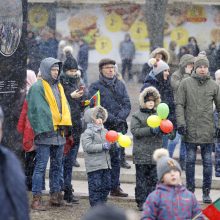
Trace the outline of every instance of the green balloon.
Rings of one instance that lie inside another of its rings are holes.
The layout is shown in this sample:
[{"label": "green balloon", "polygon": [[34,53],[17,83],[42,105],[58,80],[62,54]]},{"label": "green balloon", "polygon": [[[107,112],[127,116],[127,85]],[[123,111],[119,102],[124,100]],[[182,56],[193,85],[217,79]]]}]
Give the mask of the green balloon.
[{"label": "green balloon", "polygon": [[165,103],[160,103],[157,107],[157,112],[158,116],[162,119],[166,119],[168,117],[169,113],[169,108],[167,104]]}]

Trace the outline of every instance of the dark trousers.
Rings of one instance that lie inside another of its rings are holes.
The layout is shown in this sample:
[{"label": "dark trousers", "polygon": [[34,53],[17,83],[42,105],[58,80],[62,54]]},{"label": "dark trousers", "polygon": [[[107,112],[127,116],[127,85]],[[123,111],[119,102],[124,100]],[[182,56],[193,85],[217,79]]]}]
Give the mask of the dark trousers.
[{"label": "dark trousers", "polygon": [[155,190],[157,182],[157,174],[156,165],[146,164],[135,164],[136,172],[136,180],[135,195],[135,199],[138,206],[142,206],[146,199],[149,194],[154,190]]},{"label": "dark trousers", "polygon": [[211,189],[212,177],[212,154],[213,144],[199,144],[189,143],[185,143],[186,145],[186,181],[187,189],[193,192],[195,191],[195,166],[197,150],[197,146],[200,146],[201,150],[201,154],[203,166],[203,192]]},{"label": "dark trousers", "polygon": [[89,200],[90,204],[92,207],[101,203],[105,203],[107,200],[108,195],[110,191],[111,183],[111,178],[110,169],[101,169],[103,170],[99,170],[91,172],[88,173],[88,182],[89,196]]},{"label": "dark trousers", "polygon": [[31,191],[32,187],[32,177],[34,172],[35,164],[36,151],[32,151],[30,152],[25,152],[25,169],[26,183],[27,189]]},{"label": "dark trousers", "polygon": [[128,75],[128,79],[133,79],[133,76],[131,71],[132,67],[132,59],[123,59],[122,62],[122,70],[121,74],[122,72],[122,77],[125,78],[125,73],[127,68]]},{"label": "dark trousers", "polygon": [[117,189],[120,185],[120,179],[119,181],[120,175],[120,148],[116,145],[110,150],[111,164],[112,168],[111,171],[111,190]]}]

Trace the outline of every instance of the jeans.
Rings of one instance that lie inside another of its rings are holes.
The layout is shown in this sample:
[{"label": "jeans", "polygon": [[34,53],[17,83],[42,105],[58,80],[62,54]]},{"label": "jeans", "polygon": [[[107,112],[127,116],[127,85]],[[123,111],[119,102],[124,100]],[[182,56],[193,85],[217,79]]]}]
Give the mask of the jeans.
[{"label": "jeans", "polygon": [[73,148],[71,150],[72,152],[73,162],[74,164],[77,158],[78,151],[80,146],[80,143],[75,143]]},{"label": "jeans", "polygon": [[216,176],[220,177],[220,143],[216,143],[215,146],[215,170]]},{"label": "jeans", "polygon": [[167,149],[168,145],[168,141],[169,141],[168,137],[165,135],[163,135],[162,138],[162,144],[163,148]]},{"label": "jeans", "polygon": [[195,164],[196,160],[197,146],[200,146],[201,150],[202,161],[203,165],[203,191],[212,189],[211,188],[212,178],[212,152],[213,144],[199,144],[189,143],[185,143],[186,145],[186,183],[188,190],[192,191],[193,193],[195,190]]},{"label": "jeans", "polygon": [[50,156],[50,164],[49,179],[50,193],[60,192],[60,178],[62,167],[63,150],[64,146],[62,145],[45,145],[41,144],[43,145],[37,145],[36,154],[36,163],[32,180],[32,189],[33,195],[40,195],[42,189],[43,179],[47,164],[47,163]]},{"label": "jeans", "polygon": [[170,157],[173,157],[173,154],[176,146],[180,141],[180,145],[179,160],[181,161],[185,161],[185,156],[186,152],[185,141],[184,143],[181,139],[181,134],[180,136],[177,132],[176,135],[176,136],[174,140],[170,140],[168,143],[168,149]]}]

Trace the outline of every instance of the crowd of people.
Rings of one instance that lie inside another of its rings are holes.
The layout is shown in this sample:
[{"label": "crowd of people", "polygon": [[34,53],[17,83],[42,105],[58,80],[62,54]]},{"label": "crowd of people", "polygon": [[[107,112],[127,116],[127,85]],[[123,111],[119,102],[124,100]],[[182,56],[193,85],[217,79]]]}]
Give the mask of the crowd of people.
[{"label": "crowd of people", "polygon": [[[101,209],[94,209],[106,203],[109,195],[119,197],[128,197],[128,193],[123,191],[120,184],[120,167],[130,168],[125,159],[124,149],[116,142],[108,142],[105,135],[110,129],[122,134],[128,133],[128,117],[131,113],[131,121],[130,130],[133,137],[133,163],[135,164],[136,176],[135,199],[138,210],[142,211],[142,219],[193,219],[204,219],[195,196],[195,166],[198,147],[201,151],[203,170],[203,183],[202,188],[203,202],[208,204],[213,202],[210,196],[212,180],[212,153],[215,152],[215,176],[220,177],[220,146],[218,142],[220,135],[220,93],[219,88],[220,70],[214,71],[215,81],[209,69],[211,64],[208,52],[199,52],[199,48],[194,37],[190,38],[186,53],[174,61],[174,56],[170,54],[176,49],[173,41],[169,51],[164,48],[157,48],[153,50],[147,63],[143,67],[145,78],[139,94],[139,109],[135,112],[131,112],[131,103],[124,78],[127,69],[129,81],[133,79],[131,66],[135,55],[135,49],[130,37],[126,35],[120,46],[120,52],[122,59],[122,77],[119,73],[116,61],[109,58],[101,59],[98,64],[99,72],[99,78],[89,85],[88,78],[88,46],[83,39],[79,39],[79,52],[76,58],[73,54],[73,47],[63,44],[63,48],[60,52],[60,61],[56,55],[48,55],[41,60],[36,76],[33,71],[27,69],[27,81],[26,96],[18,124],[17,129],[23,136],[23,149],[25,153],[25,170],[27,190],[32,191],[33,197],[31,205],[31,209],[42,211],[47,210],[42,198],[42,192],[45,188],[45,176],[47,164],[50,157],[49,186],[50,198],[49,203],[52,207],[79,203],[79,199],[73,194],[72,176],[73,166],[77,166],[77,156],[80,144],[82,145],[88,181],[89,203],[98,214]],[[159,127],[153,128],[146,124],[148,117],[156,114],[157,107],[161,102],[167,104],[170,109],[168,118],[173,124],[174,128],[172,132],[168,134],[164,133]],[[172,158],[175,148],[180,142],[180,149],[179,162]],[[182,183],[181,174],[184,170],[186,174],[186,188]],[[110,210],[115,208],[103,206],[103,210]],[[125,214],[121,219],[128,219]],[[84,219],[90,219],[89,215]],[[125,53],[129,51],[129,56]]]}]

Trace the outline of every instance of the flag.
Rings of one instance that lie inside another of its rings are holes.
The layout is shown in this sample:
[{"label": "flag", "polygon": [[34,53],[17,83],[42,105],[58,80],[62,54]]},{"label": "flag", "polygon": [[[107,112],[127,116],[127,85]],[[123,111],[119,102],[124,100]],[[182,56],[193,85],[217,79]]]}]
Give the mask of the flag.
[{"label": "flag", "polygon": [[208,206],[202,211],[205,216],[208,217],[209,220],[215,220],[220,219],[220,198],[217,199],[217,200]]},{"label": "flag", "polygon": [[92,97],[90,100],[91,101],[94,103],[93,106],[94,107],[101,105],[100,104],[100,91],[98,90]]}]

